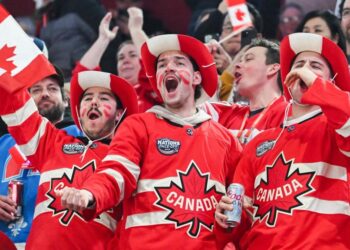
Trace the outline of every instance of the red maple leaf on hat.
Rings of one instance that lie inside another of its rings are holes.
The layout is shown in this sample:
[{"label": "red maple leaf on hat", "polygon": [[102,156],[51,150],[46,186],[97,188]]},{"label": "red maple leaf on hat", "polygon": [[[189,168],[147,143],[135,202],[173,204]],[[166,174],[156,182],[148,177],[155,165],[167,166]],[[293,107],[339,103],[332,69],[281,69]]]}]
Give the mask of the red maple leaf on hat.
[{"label": "red maple leaf on hat", "polygon": [[191,238],[197,238],[203,226],[205,229],[212,231],[214,222],[214,214],[215,206],[218,202],[223,194],[217,191],[214,185],[209,187],[210,173],[205,173],[203,174],[193,161],[186,172],[178,172],[178,178],[176,182],[182,184],[179,185],[172,181],[168,187],[155,187],[158,198],[156,205],[170,212],[165,219],[175,223],[176,228],[188,227],[187,233]]},{"label": "red maple leaf on hat", "polygon": [[292,168],[293,164],[293,160],[287,161],[282,152],[272,165],[266,167],[266,178],[262,177],[259,186],[256,187],[255,192],[255,198],[253,206],[257,208],[254,216],[262,221],[266,216],[266,224],[271,227],[275,227],[279,214],[286,214],[291,216],[294,209],[303,205],[300,198],[309,193],[315,191],[311,185],[315,172],[301,173],[298,168]]},{"label": "red maple leaf on hat", "polygon": [[60,214],[61,216],[59,219],[60,223],[66,226],[69,225],[70,221],[76,216],[83,220],[82,216],[79,212],[75,211],[62,207],[61,202],[61,198],[56,196],[55,190],[59,190],[65,187],[73,187],[77,188],[81,187],[84,181],[90,176],[91,176],[96,168],[95,161],[91,161],[85,165],[81,167],[74,165],[72,171],[71,175],[69,176],[65,173],[63,173],[62,177],[58,178],[53,178],[50,184],[50,188],[46,195],[52,200],[48,206],[53,212],[53,216]]},{"label": "red maple leaf on hat", "polygon": [[14,55],[15,46],[11,47],[4,45],[0,50],[0,67],[9,73],[14,69],[16,68],[16,65],[10,60],[15,54]]},{"label": "red maple leaf on hat", "polygon": [[243,21],[245,14],[241,9],[237,9],[235,13],[236,19],[239,21]]}]

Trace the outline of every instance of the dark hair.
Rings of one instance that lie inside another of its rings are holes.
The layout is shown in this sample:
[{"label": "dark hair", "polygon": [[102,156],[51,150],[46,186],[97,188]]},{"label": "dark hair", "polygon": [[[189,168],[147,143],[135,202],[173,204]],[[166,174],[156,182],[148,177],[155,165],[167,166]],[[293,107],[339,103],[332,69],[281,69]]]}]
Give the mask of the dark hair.
[{"label": "dark hair", "polygon": [[[202,87],[201,84],[200,84],[195,87],[195,91],[194,96],[195,100],[199,99],[201,96],[201,91]],[[199,71],[199,67],[195,60],[190,56],[187,53],[186,55],[189,59],[193,67],[194,72],[197,71]],[[158,61],[160,55],[159,55],[156,60],[155,65],[155,69],[157,69],[157,65]]]},{"label": "dark hair", "polygon": [[285,5],[281,6],[279,14],[279,16],[281,16],[283,12],[289,8],[293,8],[298,10],[301,14],[302,17],[303,15],[303,9],[299,4],[291,2],[292,3],[283,4]]},{"label": "dark hair", "polygon": [[258,33],[262,33],[263,29],[263,20],[260,13],[256,7],[250,3],[247,2],[246,4],[249,12],[253,17],[254,20],[252,20],[253,22],[253,24]]},{"label": "dark hair", "polygon": [[118,47],[116,55],[117,56],[120,51],[124,46],[129,45],[134,45],[133,41],[131,40],[125,40],[125,41],[121,43]]},{"label": "dark hair", "polygon": [[342,20],[342,14],[345,2],[345,0],[342,0],[339,6],[339,11],[338,15]]},{"label": "dark hair", "polygon": [[[249,49],[255,47],[262,47],[267,49],[266,54],[265,52],[266,58],[266,62],[265,60],[266,65],[275,64],[280,64],[280,50],[279,43],[262,38],[256,38],[252,40],[252,42],[248,45],[247,49]],[[277,81],[280,91],[283,91],[282,81],[281,80],[279,72],[277,75]]]},{"label": "dark hair", "polygon": [[331,34],[333,38],[337,36],[338,36],[338,42],[337,44],[343,51],[346,55],[346,42],[344,34],[341,27],[339,19],[336,17],[334,13],[328,10],[324,11],[316,10],[308,13],[305,16],[299,25],[296,30],[296,32],[303,32],[303,29],[306,23],[307,22],[311,19],[319,17],[320,18],[325,21],[327,25],[331,32]]}]

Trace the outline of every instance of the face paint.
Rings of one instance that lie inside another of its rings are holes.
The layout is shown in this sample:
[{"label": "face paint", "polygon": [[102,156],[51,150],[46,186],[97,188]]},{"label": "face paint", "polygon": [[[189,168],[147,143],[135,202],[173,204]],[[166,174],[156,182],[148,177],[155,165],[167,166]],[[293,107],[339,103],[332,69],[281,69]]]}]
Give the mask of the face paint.
[{"label": "face paint", "polygon": [[106,118],[110,118],[111,116],[111,112],[109,111],[113,109],[112,108],[111,106],[107,104],[103,104],[102,106],[103,110],[102,111]]},{"label": "face paint", "polygon": [[87,109],[85,107],[81,109],[81,117],[85,116],[86,112],[87,114]]},{"label": "face paint", "polygon": [[185,83],[183,84],[189,85],[190,81],[190,76],[189,72],[183,70],[179,70],[179,74],[178,72],[180,79]]}]

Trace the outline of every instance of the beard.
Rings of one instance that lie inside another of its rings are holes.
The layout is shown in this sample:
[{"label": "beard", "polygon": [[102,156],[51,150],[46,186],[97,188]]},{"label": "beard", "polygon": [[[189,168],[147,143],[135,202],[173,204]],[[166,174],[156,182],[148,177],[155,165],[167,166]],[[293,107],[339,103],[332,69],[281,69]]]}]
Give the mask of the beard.
[{"label": "beard", "polygon": [[49,109],[39,109],[39,114],[46,118],[52,123],[54,124],[58,122],[62,119],[65,109],[64,105],[60,104],[58,104]]}]

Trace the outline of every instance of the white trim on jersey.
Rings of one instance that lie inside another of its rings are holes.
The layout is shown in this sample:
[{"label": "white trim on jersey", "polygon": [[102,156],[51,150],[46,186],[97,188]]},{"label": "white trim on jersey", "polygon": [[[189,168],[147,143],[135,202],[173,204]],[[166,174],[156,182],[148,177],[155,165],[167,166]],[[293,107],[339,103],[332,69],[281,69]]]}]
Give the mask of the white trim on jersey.
[{"label": "white trim on jersey", "polygon": [[162,212],[157,212],[141,213],[128,216],[127,216],[125,228],[127,229],[132,227],[141,226],[159,225],[164,224],[174,224],[174,222],[164,220],[169,213],[169,211],[160,211]]},{"label": "white trim on jersey", "polygon": [[[148,192],[153,192],[155,189],[155,187],[169,187],[171,182],[172,182],[178,186],[184,185],[180,183],[180,178],[176,176],[177,177],[171,177],[160,179],[145,179],[139,180],[137,189],[137,193]],[[208,179],[208,183],[207,188],[208,190],[214,186],[215,186],[217,191],[219,192],[226,193],[226,189],[224,185],[221,183],[217,181]]]},{"label": "white trim on jersey", "polygon": [[33,99],[31,97],[21,108],[17,110],[13,113],[7,115],[3,115],[2,118],[7,125],[7,126],[11,127],[20,125],[26,120],[36,111],[37,111],[37,108]]},{"label": "white trim on jersey", "polygon": [[348,202],[333,200],[326,200],[308,196],[302,196],[298,198],[303,205],[303,206],[294,209],[299,210],[304,210],[311,211],[322,214],[341,214],[345,215],[350,216],[350,206]]},{"label": "white trim on jersey", "polygon": [[39,127],[36,133],[35,134],[26,144],[18,145],[21,151],[27,156],[34,155],[36,152],[40,140],[44,133],[45,132],[48,121],[46,118],[43,118]]},{"label": "white trim on jersey", "polygon": [[54,178],[62,178],[63,174],[65,174],[71,178],[72,174],[72,173],[74,169],[70,168],[59,168],[61,169],[49,170],[51,171],[46,171],[40,174],[40,177],[39,186],[46,182],[52,182],[50,181]]},{"label": "white trim on jersey", "polygon": [[[314,163],[293,163],[291,167],[290,168],[288,175],[289,174],[293,173],[296,169],[299,169],[300,173],[305,173],[314,172],[318,176],[322,176],[327,178],[340,180],[344,181],[348,181],[347,175],[347,171],[345,167],[344,167],[323,162],[316,162]],[[255,189],[260,183],[263,178],[266,182],[267,180],[267,174],[266,170],[256,176],[254,186]]]},{"label": "white trim on jersey", "polygon": [[350,135],[350,119],[348,119],[346,123],[340,128],[335,130],[338,134],[344,137],[349,137]]},{"label": "white trim on jersey", "polygon": [[124,199],[125,193],[125,182],[123,177],[119,172],[112,169],[106,169],[99,172],[97,173],[99,174],[103,173],[108,175],[114,178],[119,188],[120,193],[120,197],[118,203],[116,205]]}]

